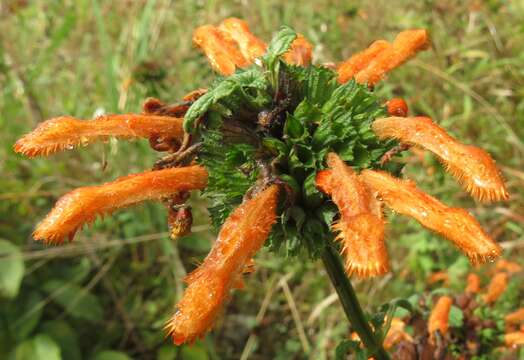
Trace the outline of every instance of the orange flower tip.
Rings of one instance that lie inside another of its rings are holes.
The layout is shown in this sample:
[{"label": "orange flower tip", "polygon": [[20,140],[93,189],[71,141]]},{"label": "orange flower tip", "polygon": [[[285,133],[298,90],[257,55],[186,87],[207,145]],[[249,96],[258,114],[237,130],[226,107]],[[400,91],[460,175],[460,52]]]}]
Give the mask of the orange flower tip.
[{"label": "orange flower tip", "polygon": [[467,293],[473,294],[477,294],[480,290],[480,278],[477,274],[473,273],[470,273],[467,278],[467,285],[465,291]]},{"label": "orange flower tip", "polygon": [[524,332],[519,331],[517,332],[506,333],[504,336],[504,341],[506,346],[511,347],[515,347],[524,345]]},{"label": "orange flower tip", "polygon": [[504,272],[495,274],[491,280],[488,286],[487,291],[484,295],[483,298],[484,301],[489,304],[493,303],[498,300],[500,296],[504,293],[507,287],[508,279],[508,275]]},{"label": "orange flower tip", "polygon": [[71,117],[63,116],[50,119],[39,124],[37,128],[24,136],[17,141],[13,147],[15,152],[22,154],[28,157],[46,156],[63,150],[70,149],[79,144],[83,140],[78,138],[68,139],[66,134],[76,131],[80,125],[80,121]]},{"label": "orange flower tip", "polygon": [[495,268],[499,271],[505,271],[510,274],[514,273],[518,273],[522,271],[522,266],[519,264],[514,262],[508,261],[504,259],[500,259],[496,264]]},{"label": "orange flower tip", "polygon": [[407,104],[404,99],[400,98],[394,98],[386,102],[387,111],[389,115],[394,116],[402,117],[406,117],[408,113],[408,108]]},{"label": "orange flower tip", "polygon": [[487,152],[477,147],[462,144],[452,137],[442,128],[426,117],[391,117],[374,120],[371,128],[380,139],[392,138],[402,142],[421,147],[435,154],[444,165],[447,171],[453,175],[457,180],[472,196],[480,201],[490,202],[494,201],[507,200],[509,195],[499,170],[495,162]]},{"label": "orange flower tip", "polygon": [[310,65],[312,61],[312,53],[313,47],[303,35],[298,34],[296,39],[292,42],[290,50],[284,54],[284,59],[287,63],[299,66],[305,67]]},{"label": "orange flower tip", "polygon": [[352,57],[338,65],[337,69],[338,75],[339,73],[338,80],[339,83],[344,83],[353,78],[356,73],[368,66],[371,61],[380,53],[386,49],[390,48],[391,44],[384,40],[377,40],[371,44],[368,48],[352,56]]},{"label": "orange flower tip", "polygon": [[439,331],[441,335],[447,334],[449,326],[449,315],[453,301],[451,297],[447,296],[441,296],[438,300],[431,312],[428,322],[428,331],[430,335],[430,338],[434,340],[434,332]]},{"label": "orange flower tip", "polygon": [[518,309],[518,310],[506,315],[505,318],[506,325],[507,324],[519,324],[519,323],[524,321],[524,308],[523,308]]}]

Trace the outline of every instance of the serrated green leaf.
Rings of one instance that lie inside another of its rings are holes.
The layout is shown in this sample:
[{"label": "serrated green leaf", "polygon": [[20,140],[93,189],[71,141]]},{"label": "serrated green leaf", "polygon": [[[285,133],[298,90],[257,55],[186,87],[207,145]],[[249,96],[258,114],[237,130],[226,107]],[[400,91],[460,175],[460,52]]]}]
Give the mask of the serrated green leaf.
[{"label": "serrated green leaf", "polygon": [[269,58],[275,58],[280,56],[287,52],[291,45],[294,40],[296,39],[297,35],[294,30],[287,26],[282,26],[278,33],[272,39],[268,46],[266,56]]}]

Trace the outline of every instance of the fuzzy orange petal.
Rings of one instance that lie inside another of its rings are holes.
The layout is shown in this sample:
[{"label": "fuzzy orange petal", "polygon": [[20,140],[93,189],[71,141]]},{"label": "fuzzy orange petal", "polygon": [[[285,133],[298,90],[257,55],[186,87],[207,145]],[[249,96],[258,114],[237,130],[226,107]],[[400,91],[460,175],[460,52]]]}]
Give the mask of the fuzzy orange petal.
[{"label": "fuzzy orange petal", "polygon": [[213,26],[207,24],[196,29],[193,34],[193,43],[197,46],[205,53],[213,69],[223,75],[232,75],[235,71],[237,67],[245,67],[250,63],[242,54],[242,53],[233,39],[224,32]]},{"label": "fuzzy orange petal", "polygon": [[155,200],[170,196],[180,191],[187,191],[204,188],[207,184],[207,172],[202,166],[190,166],[182,168],[172,168],[130,175],[102,185],[79,188],[61,197],[52,210],[37,227],[33,234],[35,240],[42,240],[48,243],[62,243],[65,237],[72,238],[78,229],[84,225],[95,220],[97,216],[108,214],[118,209],[139,203],[146,200]]},{"label": "fuzzy orange petal", "polygon": [[418,189],[412,181],[404,181],[396,178],[383,171],[364,170],[360,176],[370,189],[378,192],[379,196],[388,207],[401,214],[414,218],[424,226],[440,234],[451,241],[468,256],[471,262],[476,263],[491,260],[500,255],[501,249],[482,229],[477,221],[465,209],[448,207],[436,199]]},{"label": "fuzzy orange petal", "polygon": [[445,271],[439,271],[433,273],[428,277],[427,282],[427,283],[431,285],[436,283],[441,282],[445,285],[449,285],[450,277],[449,279],[449,274]]},{"label": "fuzzy orange petal", "polygon": [[255,36],[251,33],[247,22],[236,18],[227,18],[220,24],[219,29],[231,37],[238,45],[243,55],[243,57],[251,63],[257,58],[261,57],[266,51],[267,46],[265,42]]},{"label": "fuzzy orange petal", "polygon": [[518,324],[524,321],[524,307],[523,307],[505,316],[505,320],[506,324]]},{"label": "fuzzy orange petal", "polygon": [[287,63],[291,64],[305,67],[310,65],[312,61],[312,53],[313,47],[303,35],[297,33],[297,38],[292,42],[291,47],[284,55],[284,59]]},{"label": "fuzzy orange petal", "polygon": [[348,166],[334,153],[329,153],[327,160],[330,170],[321,171],[317,176],[316,184],[319,189],[330,196],[339,209],[340,219],[332,227],[338,234],[337,238],[342,244],[342,250],[345,260],[346,271],[350,274],[355,273],[361,277],[374,276],[386,273],[389,269],[387,252],[384,241],[384,222],[380,205],[373,195],[352,169]]},{"label": "fuzzy orange petal", "polygon": [[504,342],[507,347],[513,347],[520,346],[524,345],[524,332],[519,331],[517,332],[506,333],[504,336]]},{"label": "fuzzy orange petal", "polygon": [[66,116],[54,118],[41,123],[35,130],[19,139],[14,146],[14,150],[29,157],[52,154],[67,149],[71,149],[79,145],[84,145],[111,137],[128,138],[149,138],[153,136],[158,136],[174,138],[180,141],[183,137],[183,119],[165,116],[128,114],[103,116],[90,121],[81,120]]},{"label": "fuzzy orange petal", "polygon": [[239,286],[242,273],[247,265],[249,265],[252,257],[261,247],[269,235],[272,226],[276,220],[276,211],[279,189],[277,185],[273,185],[251,199],[243,202],[229,217],[224,224],[212,249],[202,264],[186,278],[188,286],[181,300],[176,306],[176,311],[165,327],[175,344],[191,343],[209,331],[228,297],[231,289]]},{"label": "fuzzy orange petal", "polygon": [[380,51],[366,67],[358,72],[355,76],[356,81],[360,83],[366,83],[371,86],[383,79],[384,75],[416,55],[420,51],[427,49],[430,44],[429,36],[426,30],[419,29],[409,30],[399,33],[393,42],[392,45]]},{"label": "fuzzy orange petal", "polygon": [[434,339],[434,335],[435,331],[439,331],[441,336],[447,334],[449,326],[449,315],[453,301],[451,297],[447,296],[443,296],[438,299],[436,304],[432,310],[428,322],[428,330],[431,339]]},{"label": "fuzzy orange petal", "polygon": [[477,294],[480,290],[480,278],[477,274],[473,273],[469,273],[467,279],[467,285],[464,292],[472,294]]},{"label": "fuzzy orange petal", "polygon": [[384,40],[377,40],[371,44],[368,48],[354,55],[337,66],[338,80],[339,83],[344,83],[348,81],[352,78],[360,71],[367,67],[372,60],[381,52],[391,47],[390,43]]},{"label": "fuzzy orange petal", "polygon": [[509,196],[502,177],[494,161],[488,153],[478,147],[462,144],[452,137],[442,128],[426,117],[389,117],[375,120],[372,125],[373,130],[380,139],[393,138],[406,143],[419,146],[437,155],[447,169],[462,185],[472,196],[481,201],[507,200]]},{"label": "fuzzy orange petal", "polygon": [[489,304],[493,303],[498,300],[500,296],[504,293],[507,287],[508,279],[508,275],[503,272],[494,275],[489,284],[486,292],[483,297],[484,301]]},{"label": "fuzzy orange petal", "polygon": [[496,270],[500,271],[504,271],[510,274],[522,272],[522,266],[519,264],[514,262],[508,261],[504,259],[500,259],[496,264],[495,266]]}]

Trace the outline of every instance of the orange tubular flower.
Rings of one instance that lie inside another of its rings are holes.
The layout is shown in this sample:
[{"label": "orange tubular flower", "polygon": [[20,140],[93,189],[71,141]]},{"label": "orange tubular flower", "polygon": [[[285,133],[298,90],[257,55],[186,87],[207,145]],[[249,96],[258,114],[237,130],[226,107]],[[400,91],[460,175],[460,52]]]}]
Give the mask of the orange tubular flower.
[{"label": "orange tubular flower", "polygon": [[480,290],[480,278],[477,274],[471,273],[469,273],[467,279],[467,285],[465,291],[467,293],[473,294],[477,294]]},{"label": "orange tubular flower", "polygon": [[426,227],[440,234],[451,241],[468,256],[471,262],[477,263],[492,259],[500,255],[501,249],[482,229],[477,221],[465,209],[448,207],[436,199],[418,189],[412,181],[404,181],[396,178],[383,171],[364,170],[361,174],[362,179],[370,189],[377,192],[386,205],[398,213],[412,217]]},{"label": "orange tubular flower", "polygon": [[451,297],[447,296],[443,296],[438,299],[436,304],[432,310],[428,322],[428,331],[430,335],[430,339],[434,340],[435,332],[439,331],[442,336],[446,335],[448,331],[449,325],[449,315],[453,301]]},{"label": "orange tubular flower", "polygon": [[380,205],[373,195],[352,169],[348,166],[334,153],[329,153],[327,159],[330,170],[318,172],[316,180],[316,184],[319,189],[330,196],[339,209],[341,219],[333,225],[333,230],[339,233],[337,238],[342,244],[342,252],[345,257],[346,271],[350,274],[355,273],[360,277],[374,276],[387,272],[389,267],[386,247],[384,243],[384,222]]},{"label": "orange tubular flower", "polygon": [[157,136],[179,140],[183,139],[183,119],[166,116],[124,114],[118,115],[101,116],[91,121],[81,120],[66,116],[54,118],[41,123],[35,130],[21,138],[14,144],[14,150],[29,157],[51,154],[80,145],[85,145],[101,139],[105,139],[109,137],[130,138],[149,138]]},{"label": "orange tubular flower", "polygon": [[172,337],[175,344],[190,343],[202,336],[211,328],[217,315],[229,295],[231,289],[238,283],[245,266],[250,264],[251,258],[261,247],[270,233],[272,225],[276,220],[276,211],[279,189],[277,185],[273,185],[251,199],[243,202],[229,217],[224,224],[212,249],[201,266],[188,276],[186,280],[188,285],[183,297],[177,305],[175,313],[166,325],[166,329]]},{"label": "orange tubular flower", "polygon": [[524,332],[514,332],[510,333],[506,333],[504,336],[504,342],[507,347],[514,347],[524,345]]},{"label": "orange tubular flower", "polygon": [[255,36],[250,31],[247,22],[236,18],[229,18],[220,23],[219,29],[230,36],[238,45],[245,59],[247,59],[251,64],[257,58],[263,55],[266,51],[267,46],[266,43]]},{"label": "orange tubular flower", "polygon": [[449,277],[448,273],[445,271],[439,271],[433,273],[428,277],[427,282],[430,284],[434,284],[440,282],[441,282],[445,285],[448,285],[450,280]]},{"label": "orange tubular flower", "polygon": [[207,171],[202,167],[197,165],[181,168],[170,168],[162,170],[144,172],[140,174],[130,175],[102,185],[78,188],[60,198],[53,209],[37,227],[33,234],[35,240],[43,240],[47,243],[62,243],[65,237],[72,239],[77,230],[87,223],[94,221],[97,216],[110,213],[115,210],[147,200],[157,200],[174,194],[180,191],[187,191],[205,188],[207,184]]},{"label": "orange tubular flower", "polygon": [[223,75],[230,75],[234,73],[237,67],[245,67],[251,63],[246,59],[238,48],[234,40],[224,32],[213,26],[207,24],[196,29],[193,34],[193,41],[195,45],[202,49],[214,70]]},{"label": "orange tubular flower", "polygon": [[293,42],[289,51],[284,55],[284,59],[287,63],[291,64],[305,67],[310,65],[312,61],[312,53],[313,47],[303,35],[299,34]]},{"label": "orange tubular flower", "polygon": [[518,324],[524,321],[524,308],[523,308],[518,309],[518,310],[506,315],[505,318],[506,325],[507,324]]},{"label": "orange tubular flower", "polygon": [[489,304],[493,303],[503,294],[507,287],[508,277],[506,273],[501,272],[496,274],[489,283],[488,288],[486,293],[483,297],[484,301]]},{"label": "orange tubular flower", "polygon": [[385,74],[397,67],[416,55],[417,52],[427,49],[430,44],[429,36],[426,30],[419,29],[404,31],[398,34],[391,46],[387,47],[379,52],[365,68],[356,73],[355,78],[358,83],[366,83],[371,86],[373,86],[384,77]]},{"label": "orange tubular flower", "polygon": [[372,125],[373,130],[380,139],[393,138],[406,143],[419,146],[436,154],[443,163],[448,171],[477,199],[481,201],[489,201],[506,200],[509,196],[501,175],[494,161],[488,153],[477,147],[461,144],[452,137],[442,128],[434,123],[431,119],[424,117],[390,117],[375,120]]},{"label": "orange tubular flower", "polygon": [[499,271],[504,271],[510,274],[522,272],[522,266],[519,264],[514,262],[508,261],[504,259],[500,259],[496,264],[495,268]]},{"label": "orange tubular flower", "polygon": [[405,323],[399,318],[393,318],[388,332],[384,340],[383,345],[385,349],[391,349],[397,344],[402,341],[406,341],[413,342],[412,336],[404,330],[405,328]]},{"label": "orange tubular flower", "polygon": [[384,40],[377,40],[371,44],[368,48],[354,55],[347,60],[343,62],[337,66],[338,80],[339,83],[344,83],[348,81],[352,78],[360,71],[367,67],[372,60],[376,58],[378,54],[387,49],[391,47],[390,43]]}]

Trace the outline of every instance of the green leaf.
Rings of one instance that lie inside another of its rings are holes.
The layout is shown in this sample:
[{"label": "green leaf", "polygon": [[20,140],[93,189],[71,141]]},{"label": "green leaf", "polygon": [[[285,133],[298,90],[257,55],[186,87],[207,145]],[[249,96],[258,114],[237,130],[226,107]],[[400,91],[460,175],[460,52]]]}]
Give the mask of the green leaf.
[{"label": "green leaf", "polygon": [[10,334],[15,340],[20,341],[26,339],[33,331],[39,323],[43,310],[43,300],[40,294],[36,291],[23,291],[17,300],[7,303],[3,308],[3,314],[7,322]]},{"label": "green leaf", "polygon": [[449,315],[449,325],[452,327],[462,327],[463,323],[464,316],[462,310],[456,306],[452,304]]},{"label": "green leaf", "polygon": [[53,339],[60,347],[63,358],[69,360],[81,360],[82,357],[77,335],[75,331],[68,323],[62,320],[55,320],[44,323],[41,328],[41,332]]},{"label": "green leaf", "polygon": [[282,141],[278,139],[271,137],[265,137],[263,140],[263,146],[271,152],[275,157],[275,158],[279,158],[287,155],[289,151],[288,146]]},{"label": "green leaf", "polygon": [[275,35],[268,46],[268,49],[266,55],[269,58],[275,58],[280,56],[287,52],[291,46],[292,42],[297,38],[297,34],[294,30],[287,26],[282,26],[278,33]]},{"label": "green leaf", "polygon": [[303,184],[303,193],[302,191],[304,201],[308,207],[317,208],[321,204],[324,199],[324,197],[316,187],[316,172],[312,172],[309,176],[307,176]]},{"label": "green leaf", "polygon": [[97,297],[76,284],[67,283],[57,280],[51,280],[42,285],[42,289],[50,295],[54,301],[61,305],[71,316],[93,322],[101,321],[103,317],[103,309]]},{"label": "green leaf", "polygon": [[289,137],[290,139],[295,140],[299,139],[305,135],[305,128],[303,124],[302,124],[300,120],[292,116],[288,116],[284,128],[284,132],[285,136]]},{"label": "green leaf", "polygon": [[62,358],[59,346],[52,340],[49,336],[40,334],[29,340],[27,340],[18,345],[14,351],[14,357],[11,357],[15,360],[61,360]]},{"label": "green leaf", "polygon": [[203,345],[197,343],[191,346],[184,346],[181,351],[180,358],[182,360],[206,360],[210,359]]},{"label": "green leaf", "polygon": [[109,350],[105,350],[97,353],[93,358],[93,360],[133,360],[126,353],[118,351]]},{"label": "green leaf", "polygon": [[14,298],[18,295],[21,283],[23,278],[25,265],[19,248],[7,240],[0,239],[0,297],[9,298]]}]

